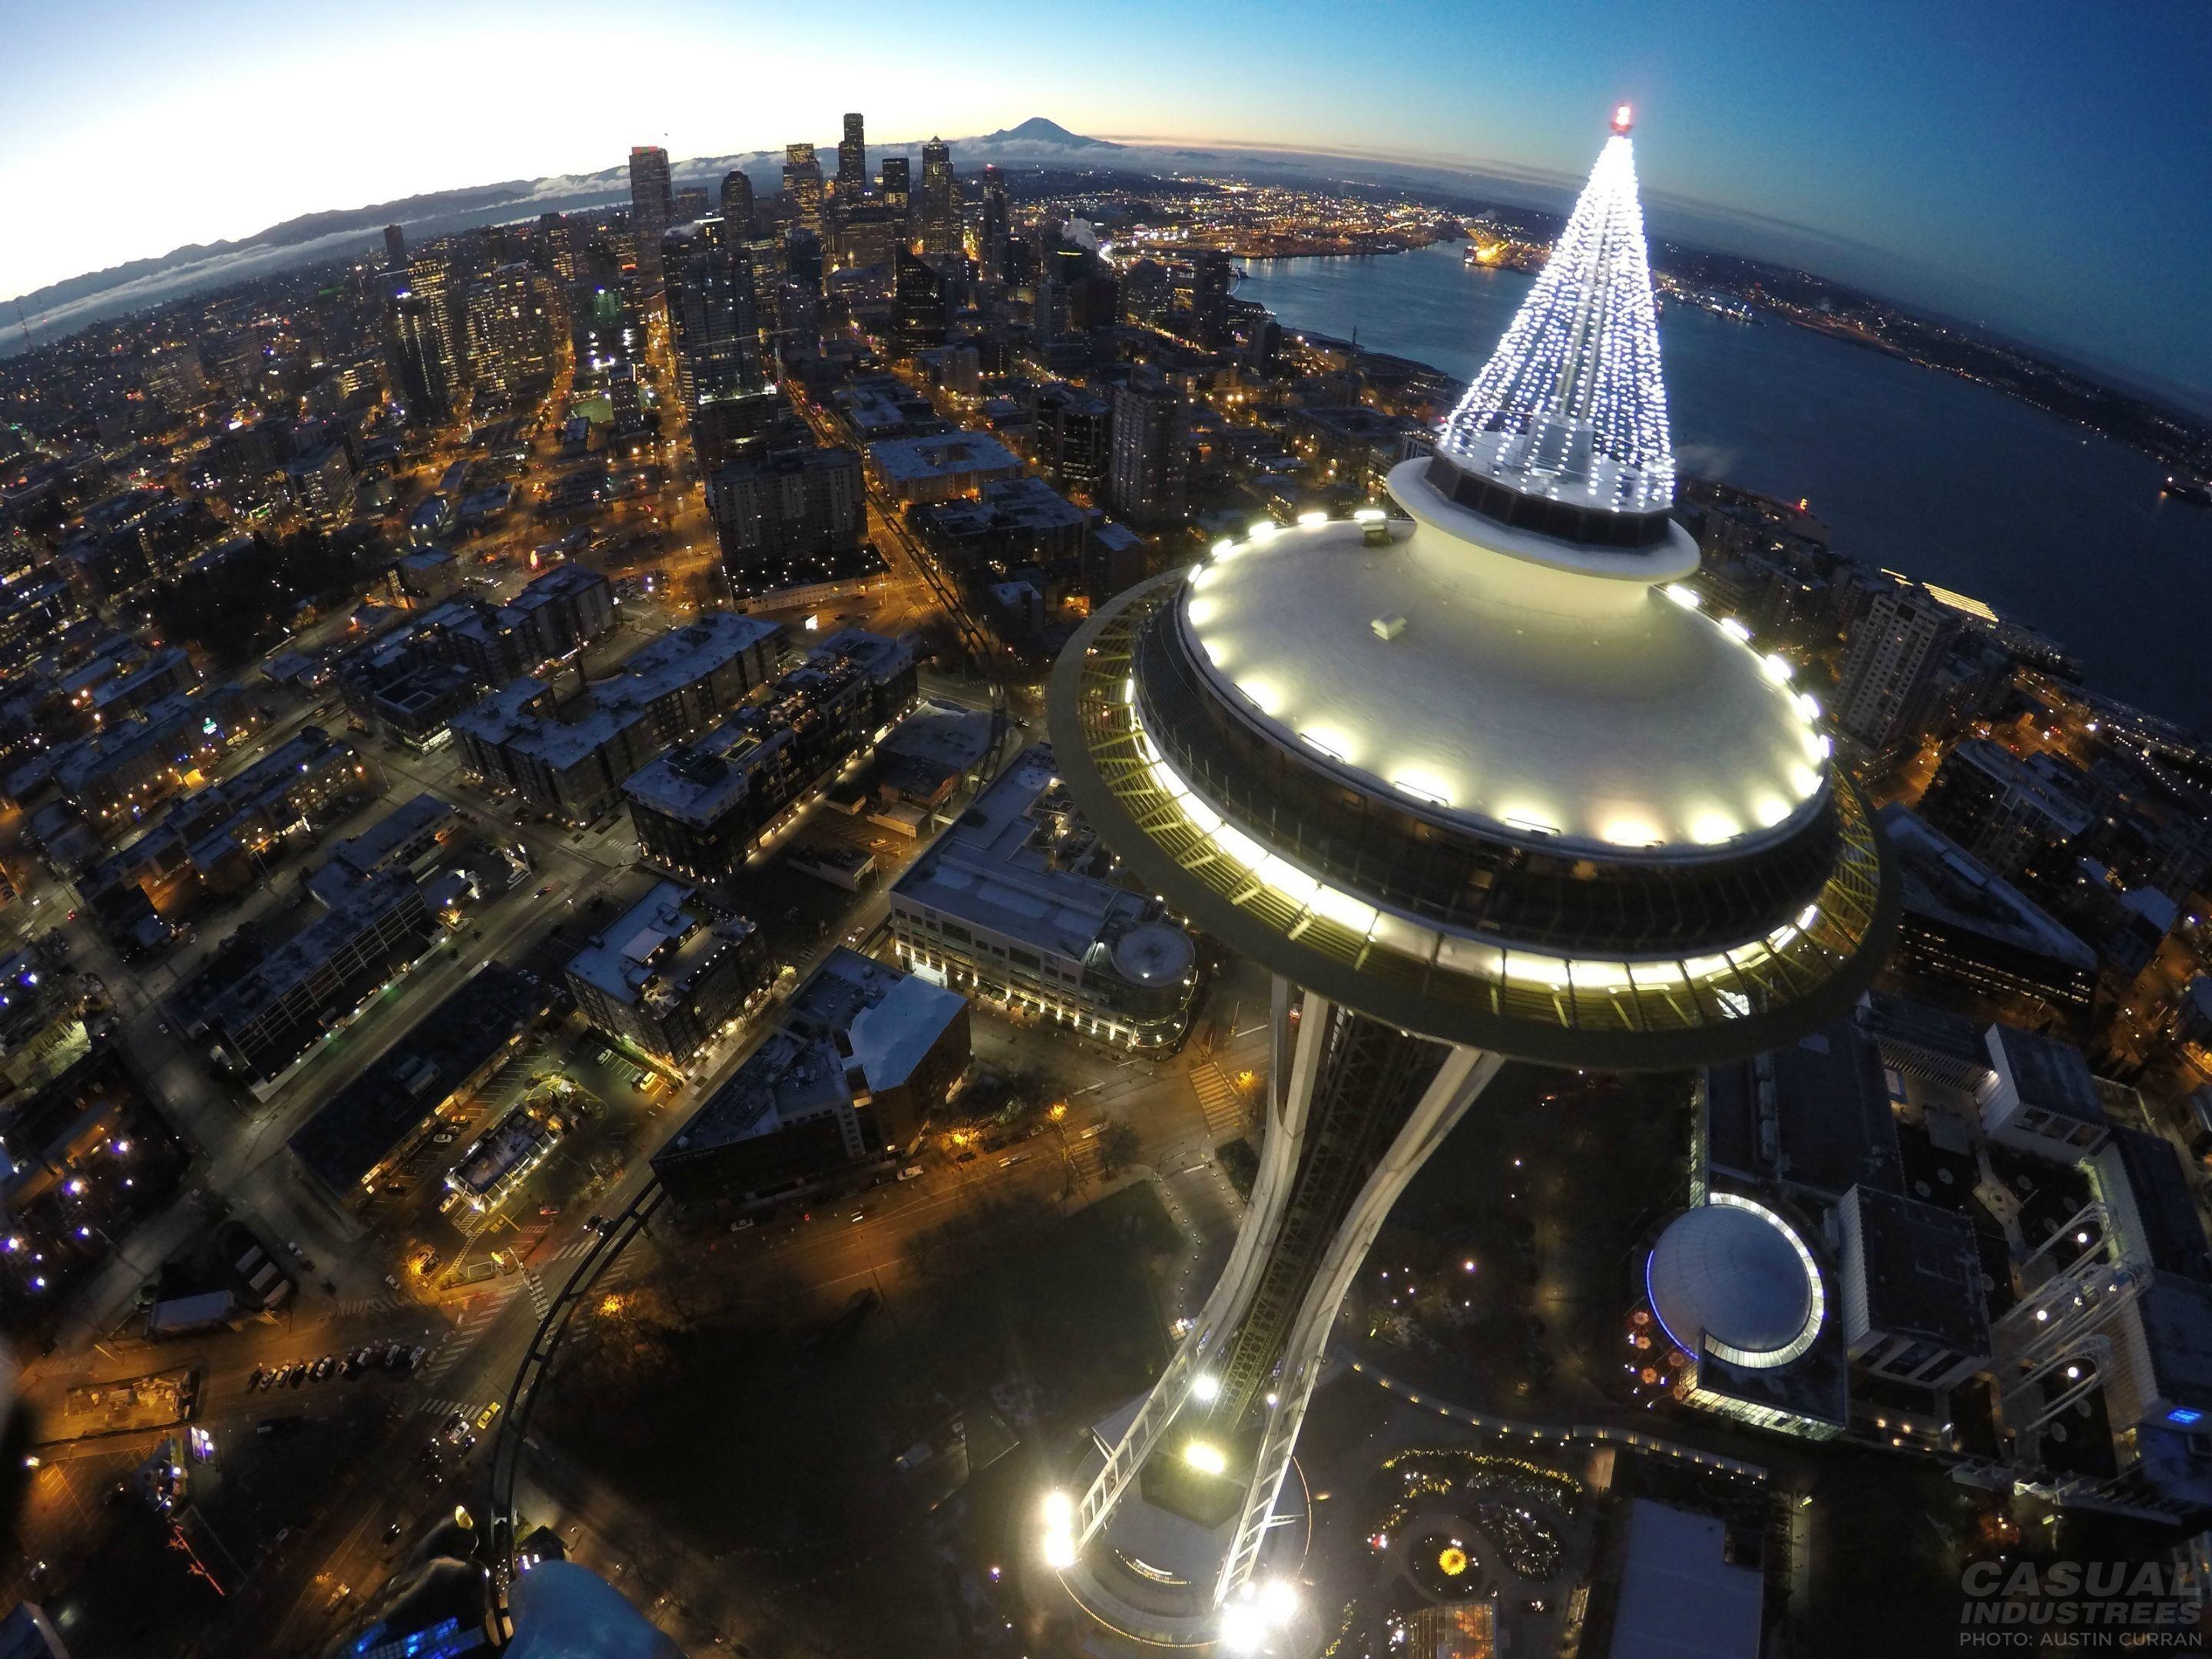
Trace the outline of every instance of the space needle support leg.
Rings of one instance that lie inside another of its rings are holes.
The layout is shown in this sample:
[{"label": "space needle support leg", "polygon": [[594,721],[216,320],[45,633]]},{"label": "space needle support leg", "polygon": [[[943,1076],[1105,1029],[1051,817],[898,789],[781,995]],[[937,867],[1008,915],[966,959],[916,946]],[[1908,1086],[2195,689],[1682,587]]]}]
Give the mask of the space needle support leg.
[{"label": "space needle support leg", "polygon": [[1280,1085],[1271,1077],[1266,1096],[1266,1122],[1252,1198],[1224,1270],[1137,1414],[1079,1502],[1076,1529],[1078,1547],[1085,1547],[1110,1518],[1114,1509],[1187,1400],[1192,1384],[1243,1315],[1252,1298],[1288,1206],[1333,1009],[1328,1000],[1277,977],[1273,997],[1274,1053],[1290,1057]]},{"label": "space needle support leg", "polygon": [[1405,1186],[1500,1069],[1503,1057],[1482,1050],[1451,1047],[1390,1148],[1371,1173],[1352,1210],[1332,1239],[1292,1326],[1243,1510],[1213,1595],[1217,1607],[1249,1580],[1262,1548],[1338,1312],[1376,1235]]}]

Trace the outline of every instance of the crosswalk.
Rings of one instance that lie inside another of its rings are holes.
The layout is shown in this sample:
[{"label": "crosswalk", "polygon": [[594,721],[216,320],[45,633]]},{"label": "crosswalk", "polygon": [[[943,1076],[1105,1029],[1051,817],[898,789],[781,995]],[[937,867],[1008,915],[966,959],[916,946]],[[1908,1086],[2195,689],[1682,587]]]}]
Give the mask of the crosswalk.
[{"label": "crosswalk", "polygon": [[535,1268],[526,1268],[520,1276],[524,1288],[538,1316],[542,1320],[551,1308],[551,1298]]},{"label": "crosswalk", "polygon": [[1191,1066],[1188,1074],[1211,1140],[1217,1142],[1243,1134],[1246,1127],[1244,1103],[1218,1065],[1210,1060]]},{"label": "crosswalk", "polygon": [[491,1325],[498,1320],[520,1289],[511,1281],[477,1297],[464,1310],[455,1326],[426,1356],[416,1373],[424,1385],[434,1384],[457,1364]]},{"label": "crosswalk", "polygon": [[417,1414],[433,1414],[444,1418],[457,1413],[472,1416],[476,1407],[471,1401],[443,1397],[425,1399],[417,1408]]},{"label": "crosswalk", "polygon": [[377,1296],[340,1299],[336,1304],[336,1316],[345,1319],[367,1316],[409,1306],[412,1300],[402,1292],[386,1292]]}]

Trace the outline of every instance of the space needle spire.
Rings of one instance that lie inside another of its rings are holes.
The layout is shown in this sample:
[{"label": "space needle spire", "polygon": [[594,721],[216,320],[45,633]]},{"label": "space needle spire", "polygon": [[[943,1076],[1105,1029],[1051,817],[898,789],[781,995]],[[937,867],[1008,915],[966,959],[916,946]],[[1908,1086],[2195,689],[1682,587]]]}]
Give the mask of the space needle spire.
[{"label": "space needle spire", "polygon": [[[1446,423],[1438,451],[1506,495],[1485,502],[1481,483],[1459,495],[1463,503],[1519,523],[1511,495],[1556,502],[1572,510],[1637,519],[1665,513],[1674,499],[1674,470],[1651,283],[1631,140],[1632,111],[1625,103],[1614,111],[1607,140],[1541,275],[1496,349]],[[1618,543],[1634,540],[1620,526],[1599,523],[1573,539]]]}]

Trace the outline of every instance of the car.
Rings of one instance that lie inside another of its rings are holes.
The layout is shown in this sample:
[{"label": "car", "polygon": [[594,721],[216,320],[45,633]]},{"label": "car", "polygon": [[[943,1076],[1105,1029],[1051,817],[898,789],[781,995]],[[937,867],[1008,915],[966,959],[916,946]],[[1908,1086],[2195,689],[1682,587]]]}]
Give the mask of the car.
[{"label": "car", "polygon": [[733,1233],[753,1229],[757,1224],[754,1218],[745,1217],[732,1221],[729,1231]]},{"label": "car", "polygon": [[857,1211],[851,1213],[848,1218],[849,1224],[857,1224],[863,1223],[866,1218],[866,1211]]},{"label": "car", "polygon": [[478,1431],[487,1429],[500,1413],[502,1407],[501,1402],[495,1401],[486,1404],[476,1418],[476,1426]]},{"label": "car", "polygon": [[246,1391],[252,1392],[258,1390],[264,1387],[268,1378],[268,1374],[264,1368],[257,1364],[247,1382]]},{"label": "car", "polygon": [[449,1144],[454,1140],[455,1135],[452,1131],[441,1131],[433,1136],[433,1143],[439,1145]]},{"label": "car", "polygon": [[309,1363],[303,1360],[295,1362],[285,1374],[285,1382],[293,1389],[301,1386],[307,1378],[310,1370]]},{"label": "car", "polygon": [[334,1356],[326,1355],[316,1360],[308,1373],[309,1379],[319,1382],[324,1380],[329,1376],[337,1363]]},{"label": "car", "polygon": [[407,1364],[409,1370],[419,1364],[424,1358],[428,1351],[425,1346],[417,1344],[410,1350],[407,1355]]},{"label": "car", "polygon": [[401,1290],[402,1286],[399,1280],[393,1275],[388,1273],[384,1276],[384,1281],[389,1289],[396,1291]]},{"label": "car", "polygon": [[955,1160],[956,1164],[964,1164],[976,1161],[977,1154],[973,1151],[964,1151],[957,1155]]},{"label": "car", "polygon": [[546,884],[539,887],[537,890],[537,896],[541,898],[550,896],[553,890],[551,885]]},{"label": "car", "polygon": [[382,1534],[382,1541],[386,1544],[393,1542],[400,1536],[402,1530],[402,1523],[396,1520],[388,1524]]},{"label": "car", "polygon": [[301,1246],[295,1241],[287,1243],[286,1249],[294,1258],[304,1264],[307,1263],[308,1259]]},{"label": "car", "polygon": [[905,1167],[899,1170],[896,1178],[899,1182],[921,1178],[925,1172],[921,1165],[915,1164]]}]

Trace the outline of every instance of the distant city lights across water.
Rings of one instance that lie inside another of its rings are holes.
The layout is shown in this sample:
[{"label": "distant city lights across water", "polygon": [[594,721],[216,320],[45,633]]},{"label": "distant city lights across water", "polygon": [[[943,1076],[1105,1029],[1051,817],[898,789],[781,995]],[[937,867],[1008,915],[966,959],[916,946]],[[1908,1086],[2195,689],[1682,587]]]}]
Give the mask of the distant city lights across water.
[{"label": "distant city lights across water", "polygon": [[[1803,499],[1832,529],[1835,546],[1867,568],[1887,567],[1959,589],[2055,636],[2082,660],[2089,686],[2191,726],[2212,731],[2212,679],[2195,669],[2197,621],[2212,605],[2212,513],[2158,497],[2166,469],[2146,457],[1989,389],[1778,322],[1734,323],[1688,307],[1669,306],[1660,319],[1678,464],[1683,475],[1712,477],[1788,500]],[[1310,328],[1470,377],[1512,318],[1531,280],[1517,272],[1465,265],[1457,243],[1393,256],[1249,262],[1236,293],[1272,309],[1286,329]]]}]

